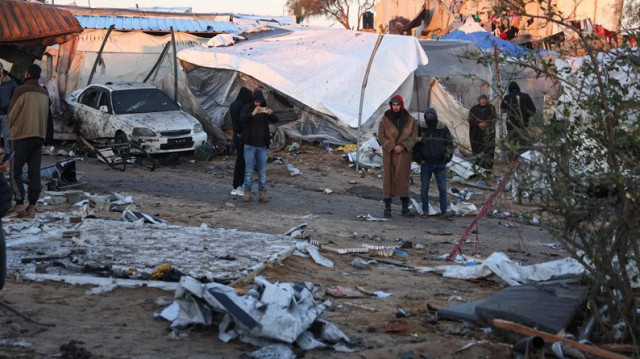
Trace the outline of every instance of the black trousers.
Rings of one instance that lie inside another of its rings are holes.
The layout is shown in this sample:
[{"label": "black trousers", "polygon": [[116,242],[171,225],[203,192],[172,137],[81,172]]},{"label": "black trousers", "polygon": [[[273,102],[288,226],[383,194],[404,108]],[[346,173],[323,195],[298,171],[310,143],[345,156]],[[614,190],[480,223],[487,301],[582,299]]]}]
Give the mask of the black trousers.
[{"label": "black trousers", "polygon": [[236,188],[244,183],[245,170],[244,147],[244,142],[242,138],[236,134],[235,134],[232,141],[234,148],[236,152],[236,159],[234,167],[233,188]]},{"label": "black trousers", "polygon": [[35,205],[39,198],[41,190],[41,180],[40,175],[41,159],[41,155],[44,139],[36,136],[17,140],[12,140],[12,148],[15,152],[10,168],[11,186],[14,194],[14,198],[17,204],[24,204],[25,200],[25,192],[23,180],[23,168],[26,163],[28,169],[28,191],[27,198],[30,204]]}]

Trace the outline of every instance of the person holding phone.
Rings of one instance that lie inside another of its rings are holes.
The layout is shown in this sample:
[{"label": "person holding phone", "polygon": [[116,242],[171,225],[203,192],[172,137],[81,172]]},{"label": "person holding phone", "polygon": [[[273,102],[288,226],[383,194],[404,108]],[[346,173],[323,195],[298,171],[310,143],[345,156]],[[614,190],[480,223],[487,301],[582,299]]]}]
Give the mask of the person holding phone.
[{"label": "person holding phone", "polygon": [[243,129],[245,168],[244,191],[243,201],[248,203],[251,199],[251,195],[254,169],[258,172],[258,198],[260,202],[268,202],[266,190],[266,174],[267,150],[270,144],[270,138],[269,123],[274,123],[278,121],[278,118],[268,106],[261,90],[255,90],[252,95],[253,102],[245,106],[241,113],[241,121],[243,125]]}]

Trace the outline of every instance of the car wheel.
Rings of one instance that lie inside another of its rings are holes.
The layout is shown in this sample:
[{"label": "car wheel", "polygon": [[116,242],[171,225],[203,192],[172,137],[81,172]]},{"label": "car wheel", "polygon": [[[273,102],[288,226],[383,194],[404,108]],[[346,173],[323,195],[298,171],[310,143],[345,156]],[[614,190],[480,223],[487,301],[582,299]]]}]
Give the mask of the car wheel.
[{"label": "car wheel", "polygon": [[128,141],[127,137],[125,133],[120,131],[116,133],[114,138],[116,143],[127,143]]}]

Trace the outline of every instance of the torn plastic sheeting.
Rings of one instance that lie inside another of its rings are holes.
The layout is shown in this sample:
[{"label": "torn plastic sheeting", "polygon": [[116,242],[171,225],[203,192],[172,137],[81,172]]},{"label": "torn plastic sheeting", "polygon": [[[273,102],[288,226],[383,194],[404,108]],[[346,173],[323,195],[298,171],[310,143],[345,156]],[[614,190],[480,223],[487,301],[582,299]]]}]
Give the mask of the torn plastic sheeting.
[{"label": "torn plastic sheeting", "polygon": [[466,180],[470,178],[486,172],[484,168],[479,167],[468,161],[462,158],[457,156],[453,156],[451,161],[447,164],[447,168],[459,176]]},{"label": "torn plastic sheeting", "polygon": [[185,295],[184,297],[175,299],[170,305],[160,312],[159,316],[171,322],[170,328],[184,328],[193,325],[200,325],[209,326],[212,322],[212,315],[211,310],[204,305],[193,296],[191,295]]},{"label": "torn plastic sheeting", "polygon": [[154,224],[164,224],[167,222],[147,214],[141,212],[133,211],[127,209],[123,211],[123,220],[130,222],[138,222]]},{"label": "torn plastic sheeting", "polygon": [[584,271],[584,267],[578,262],[571,258],[566,258],[559,260],[531,265],[523,266],[513,262],[503,253],[499,252],[494,252],[479,265],[469,266],[449,265],[436,267],[436,270],[442,272],[443,277],[449,278],[466,279],[474,279],[486,277],[492,274],[496,275],[510,285],[518,285],[523,283],[536,282],[550,279],[555,276],[571,274],[574,275],[581,275]]},{"label": "torn plastic sheeting", "polygon": [[477,207],[472,203],[460,201],[452,201],[450,204],[450,208],[453,213],[458,216],[462,216],[477,215],[478,211]]},{"label": "torn plastic sheeting", "polygon": [[316,263],[329,268],[333,268],[334,265],[332,261],[322,256],[319,252],[317,247],[309,243],[305,242],[297,242],[296,247],[299,251],[306,252],[311,256]]},{"label": "torn plastic sheeting", "polygon": [[[88,183],[79,181],[78,174],[75,163],[78,160],[82,160],[82,157],[75,157],[75,158],[63,160],[56,163],[55,165],[42,168],[41,167],[40,174],[41,179],[54,182],[56,188],[61,189],[79,186]],[[28,172],[26,168],[23,171],[23,180],[28,183]]]},{"label": "torn plastic sheeting", "polygon": [[307,223],[305,222],[304,222],[299,225],[288,230],[284,235],[291,235],[293,232],[305,229],[307,227]]},{"label": "torn plastic sheeting", "polygon": [[302,285],[292,285],[288,283],[272,284],[259,275],[253,280],[258,286],[259,299],[255,297],[256,292],[239,297],[232,288],[216,283],[206,284],[204,298],[214,309],[230,315],[235,325],[230,331],[234,331],[241,337],[245,335],[253,337],[280,341],[293,344],[303,332],[307,330],[324,310],[326,305],[316,303],[310,291]]},{"label": "torn plastic sheeting", "polygon": [[103,196],[88,194],[85,193],[85,197],[93,204],[96,210],[107,211],[111,210],[112,206],[132,204],[133,200],[131,196],[125,197],[116,193],[109,195]]},{"label": "torn plastic sheeting", "polygon": [[[367,168],[382,168],[382,155],[383,151],[375,136],[360,144],[360,154],[359,163],[362,167]],[[358,159],[357,158],[357,152],[352,152],[347,154],[350,163],[356,163]]]},{"label": "torn plastic sheeting", "polygon": [[370,214],[365,214],[367,215],[358,215],[357,218],[360,219],[367,221],[379,222],[388,221],[388,219],[384,218],[375,217]]},{"label": "torn plastic sheeting", "polygon": [[286,163],[287,170],[289,171],[289,176],[291,177],[295,176],[302,175],[302,173],[299,169],[288,163]]}]

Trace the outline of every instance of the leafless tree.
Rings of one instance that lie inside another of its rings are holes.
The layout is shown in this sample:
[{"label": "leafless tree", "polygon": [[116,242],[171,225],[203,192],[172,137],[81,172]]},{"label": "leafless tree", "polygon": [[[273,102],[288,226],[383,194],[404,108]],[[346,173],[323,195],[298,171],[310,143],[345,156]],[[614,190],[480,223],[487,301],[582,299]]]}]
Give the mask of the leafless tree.
[{"label": "leafless tree", "polygon": [[330,19],[334,19],[347,29],[353,29],[350,23],[349,17],[352,6],[356,8],[358,21],[357,29],[361,28],[359,20],[364,12],[372,9],[375,4],[375,0],[291,0],[287,0],[287,6],[295,16],[305,18],[315,16],[324,16]]}]

